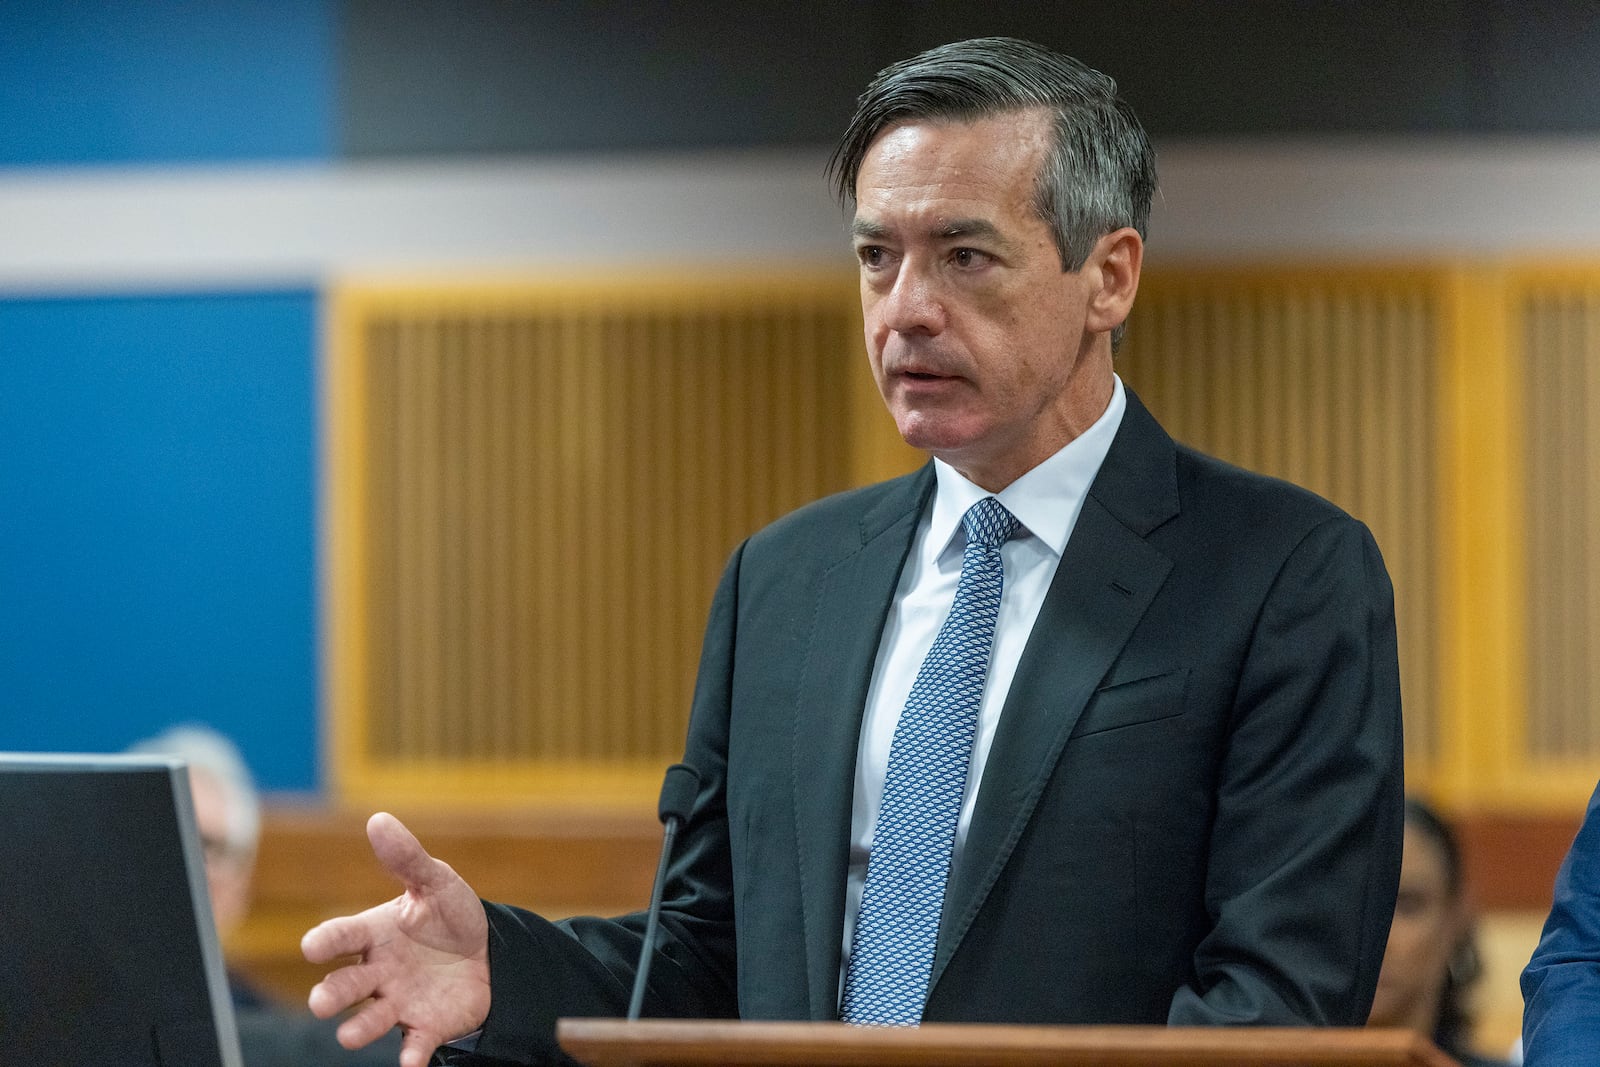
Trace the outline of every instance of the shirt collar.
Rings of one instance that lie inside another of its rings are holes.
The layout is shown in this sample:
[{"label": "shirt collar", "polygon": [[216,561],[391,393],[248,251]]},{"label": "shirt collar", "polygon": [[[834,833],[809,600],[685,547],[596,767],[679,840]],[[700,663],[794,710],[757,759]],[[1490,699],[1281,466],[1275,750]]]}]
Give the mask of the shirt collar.
[{"label": "shirt collar", "polygon": [[1023,528],[1059,557],[1063,553],[1087,492],[1107,454],[1126,407],[1125,389],[1119,377],[1113,374],[1113,394],[1104,412],[1087,430],[995,495],[972,483],[944,461],[935,459],[936,488],[926,546],[929,563],[935,563],[949,550],[959,555],[965,544],[965,535],[961,531],[961,518],[972,505],[985,496],[994,495],[1017,518]]}]

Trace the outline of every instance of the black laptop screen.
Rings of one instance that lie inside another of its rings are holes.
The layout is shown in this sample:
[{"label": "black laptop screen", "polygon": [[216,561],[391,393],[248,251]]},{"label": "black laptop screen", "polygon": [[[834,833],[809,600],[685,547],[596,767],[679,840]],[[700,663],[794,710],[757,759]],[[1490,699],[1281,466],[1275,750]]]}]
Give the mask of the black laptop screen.
[{"label": "black laptop screen", "polygon": [[180,761],[159,757],[0,756],[0,1033],[13,1062],[218,1067],[237,1067],[240,1061],[220,953],[212,921],[186,774]]}]

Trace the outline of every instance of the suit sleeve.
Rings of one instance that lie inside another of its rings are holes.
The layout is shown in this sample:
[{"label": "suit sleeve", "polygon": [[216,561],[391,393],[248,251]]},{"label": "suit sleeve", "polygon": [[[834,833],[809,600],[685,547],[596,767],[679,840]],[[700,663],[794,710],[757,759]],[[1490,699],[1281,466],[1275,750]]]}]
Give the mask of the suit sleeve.
[{"label": "suit sleeve", "polygon": [[1600,1040],[1600,786],[1590,800],[1585,820],[1557,876],[1552,909],[1539,942],[1520,980],[1526,1008],[1523,1021],[1524,1062],[1529,1067],[1576,1067],[1593,1063]]},{"label": "suit sleeve", "polygon": [[1173,1025],[1363,1025],[1370,1009],[1396,898],[1403,827],[1403,755],[1393,593],[1376,545],[1363,525],[1342,515],[1314,526],[1286,556],[1261,606],[1241,673],[1219,775],[1204,899],[1212,927],[1194,952],[1192,981],[1174,996],[1168,1018]]},{"label": "suit sleeve", "polygon": [[[669,872],[643,1015],[712,1018],[737,1016],[732,879],[725,796],[728,719],[741,548],[729,563],[713,601],[700,664],[684,761],[700,772],[701,786],[688,821],[683,827]],[[552,923],[528,911],[486,902],[490,931],[491,1009],[476,1050],[476,1061],[498,1063],[570,1063],[553,1038],[557,1018],[625,1015],[646,925],[643,912],[612,919],[584,917]]]}]

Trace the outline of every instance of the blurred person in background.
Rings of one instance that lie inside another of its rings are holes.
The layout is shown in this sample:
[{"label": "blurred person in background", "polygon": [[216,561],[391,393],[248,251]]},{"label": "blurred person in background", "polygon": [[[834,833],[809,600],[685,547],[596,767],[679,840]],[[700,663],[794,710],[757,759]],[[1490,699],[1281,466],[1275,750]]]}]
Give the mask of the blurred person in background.
[{"label": "blurred person in background", "polygon": [[1524,998],[1523,1039],[1526,1067],[1584,1067],[1600,1062],[1600,786],[1591,797],[1584,821],[1558,873],[1554,887],[1553,904],[1539,942],[1520,980]]},{"label": "blurred person in background", "polygon": [[1423,801],[1409,796],[1405,805],[1402,869],[1396,907],[1369,1021],[1369,1026],[1410,1028],[1425,1035],[1467,1067],[1506,1067],[1505,1061],[1485,1058],[1469,1050],[1472,1023],[1466,995],[1483,970],[1476,941],[1476,917],[1465,889],[1459,845],[1453,829]]},{"label": "blurred person in background", "polygon": [[[252,882],[261,828],[261,803],[252,776],[234,743],[210,727],[184,724],[132,745],[130,753],[170,756],[186,761],[215,925],[224,943],[245,919],[250,907]],[[336,1022],[324,1022],[303,1011],[285,1009],[246,980],[230,963],[228,977],[246,1067],[310,1067],[326,1063],[346,1067],[392,1067],[398,1056],[399,1034],[357,1053],[346,1050],[335,1039]]]}]

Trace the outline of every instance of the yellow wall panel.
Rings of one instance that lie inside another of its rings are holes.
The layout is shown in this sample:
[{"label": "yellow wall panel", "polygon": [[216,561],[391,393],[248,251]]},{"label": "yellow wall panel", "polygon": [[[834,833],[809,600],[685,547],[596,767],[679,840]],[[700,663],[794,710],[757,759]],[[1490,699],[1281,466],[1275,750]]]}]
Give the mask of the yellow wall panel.
[{"label": "yellow wall panel", "polygon": [[[705,609],[725,556],[740,538],[789,509],[828,492],[898,474],[922,461],[895,434],[867,373],[852,277],[746,275],[344,285],[330,303],[325,415],[327,705],[335,789],[364,803],[418,790],[441,802],[650,800],[660,766],[679,755]],[[1118,369],[1176,437],[1244,466],[1282,476],[1325,495],[1371,525],[1397,587],[1409,781],[1459,809],[1579,809],[1600,770],[1600,657],[1592,653],[1600,621],[1600,265],[1438,264],[1159,270],[1146,277]]]},{"label": "yellow wall panel", "polygon": [[336,788],[346,797],[375,801],[410,789],[472,801],[548,800],[568,789],[575,769],[591,787],[630,799],[653,793],[659,768],[680,754],[705,612],[721,567],[738,540],[789,509],[852,484],[853,378],[863,375],[856,293],[848,277],[563,284],[344,287],[333,300],[330,373],[329,694]]},{"label": "yellow wall panel", "polygon": [[1521,381],[1527,475],[1525,488],[1527,628],[1526,721],[1514,754],[1532,802],[1586,795],[1600,765],[1600,656],[1595,655],[1600,634],[1600,473],[1600,268],[1528,266],[1509,275],[1508,291],[1514,327],[1508,339],[1508,362],[1518,369]]}]

